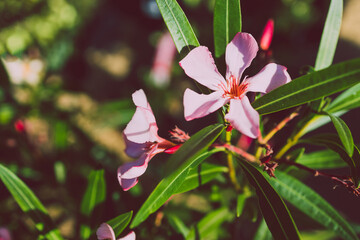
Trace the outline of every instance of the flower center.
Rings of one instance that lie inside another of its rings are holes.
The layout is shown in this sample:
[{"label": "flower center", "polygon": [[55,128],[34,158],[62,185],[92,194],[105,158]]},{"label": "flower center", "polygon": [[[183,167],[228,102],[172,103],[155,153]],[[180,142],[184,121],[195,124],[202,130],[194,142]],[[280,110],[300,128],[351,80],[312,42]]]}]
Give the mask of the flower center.
[{"label": "flower center", "polygon": [[224,91],[223,97],[235,99],[241,99],[241,98],[246,92],[247,86],[248,88],[248,83],[244,83],[244,81],[238,85],[236,79],[232,74],[229,79],[226,81],[226,85],[224,84],[220,84],[220,88]]}]

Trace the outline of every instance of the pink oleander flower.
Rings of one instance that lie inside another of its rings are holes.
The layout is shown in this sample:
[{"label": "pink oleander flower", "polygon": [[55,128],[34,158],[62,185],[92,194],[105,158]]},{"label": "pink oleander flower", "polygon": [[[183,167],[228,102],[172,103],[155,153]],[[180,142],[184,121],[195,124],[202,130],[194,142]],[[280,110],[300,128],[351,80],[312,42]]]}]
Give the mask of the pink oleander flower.
[{"label": "pink oleander flower", "polygon": [[[102,223],[96,232],[97,238],[99,240],[116,240],[115,234],[111,226],[106,223]],[[135,240],[136,238],[135,232],[133,231],[132,231],[124,237],[117,239],[120,240]]]},{"label": "pink oleander flower", "polygon": [[210,95],[200,94],[186,88],[184,95],[184,114],[187,121],[203,117],[217,110],[226,104],[230,103],[229,112],[225,115],[225,119],[235,128],[242,133],[252,138],[257,138],[259,134],[259,115],[256,110],[252,107],[246,94],[249,92],[255,92],[266,93],[290,81],[291,79],[284,66],[278,65],[274,63],[267,64],[259,73],[252,77],[245,77],[241,79],[243,72],[251,63],[258,51],[258,46],[256,41],[251,34],[245,33],[237,33],[233,40],[227,46],[225,56],[227,67],[225,80],[218,71],[211,54],[206,46],[200,46],[192,50],[180,63],[186,74],[201,84],[214,91]]},{"label": "pink oleander flower", "polygon": [[266,24],[265,28],[264,28],[260,42],[260,48],[265,51],[267,51],[269,48],[270,47],[273,36],[274,28],[274,23],[273,19],[269,19]]},{"label": "pink oleander flower", "polygon": [[170,153],[170,154],[175,152],[179,146],[169,141],[158,136],[158,127],[154,116],[145,94],[143,90],[138,90],[132,94],[133,101],[137,108],[131,120],[128,124],[123,133],[124,135],[126,146],[125,152],[131,157],[138,158],[136,161],[125,164],[119,167],[117,172],[119,183],[125,192],[137,184],[139,175],[140,176],[146,171],[149,161],[157,154],[163,152]]}]

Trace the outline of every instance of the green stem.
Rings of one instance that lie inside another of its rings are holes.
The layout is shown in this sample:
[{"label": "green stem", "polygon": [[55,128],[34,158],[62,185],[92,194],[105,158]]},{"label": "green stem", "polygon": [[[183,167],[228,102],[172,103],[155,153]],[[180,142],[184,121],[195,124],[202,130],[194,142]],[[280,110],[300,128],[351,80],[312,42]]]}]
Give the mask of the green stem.
[{"label": "green stem", "polygon": [[[227,154],[227,158],[229,170],[229,177],[231,181],[234,186],[236,191],[240,191],[241,189],[241,188],[237,181],[235,168],[234,166],[233,157],[231,152],[228,152]],[[231,131],[226,131],[226,143],[230,145],[231,145]]]}]

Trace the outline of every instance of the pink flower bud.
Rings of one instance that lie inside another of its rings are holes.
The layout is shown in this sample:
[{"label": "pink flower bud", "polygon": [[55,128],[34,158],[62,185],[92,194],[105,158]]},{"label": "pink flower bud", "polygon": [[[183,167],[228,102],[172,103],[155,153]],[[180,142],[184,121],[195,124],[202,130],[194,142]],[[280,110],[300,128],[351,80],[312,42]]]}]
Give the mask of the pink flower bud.
[{"label": "pink flower bud", "polygon": [[260,48],[265,51],[267,51],[269,48],[270,47],[273,36],[274,28],[274,21],[271,19],[269,19],[263,31],[262,36],[260,42]]},{"label": "pink flower bud", "polygon": [[25,125],[23,121],[22,120],[18,120],[14,123],[14,127],[17,132],[21,133],[25,131]]}]

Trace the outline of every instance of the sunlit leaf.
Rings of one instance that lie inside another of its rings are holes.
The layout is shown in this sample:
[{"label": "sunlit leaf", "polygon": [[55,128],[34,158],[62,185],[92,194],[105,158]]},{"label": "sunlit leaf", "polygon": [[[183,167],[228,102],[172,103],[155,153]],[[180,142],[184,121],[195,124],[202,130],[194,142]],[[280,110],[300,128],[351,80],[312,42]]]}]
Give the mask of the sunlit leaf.
[{"label": "sunlit leaf", "polygon": [[115,218],[108,221],[107,223],[113,228],[115,235],[116,236],[120,235],[130,222],[130,221],[132,217],[133,211],[132,211],[122,214]]},{"label": "sunlit leaf", "polygon": [[284,202],[279,195],[260,171],[249,163],[243,160],[236,158],[238,162],[244,171],[248,179],[251,184],[256,190],[257,195],[259,200],[259,205],[262,212],[264,218],[272,234],[275,239],[287,239],[291,240],[300,239],[299,233],[290,213]]},{"label": "sunlit leaf", "polygon": [[352,157],[354,150],[354,144],[351,132],[345,122],[340,118],[334,115],[330,114],[328,114],[336,129],[340,139],[345,149],[345,150],[350,157]]},{"label": "sunlit leaf", "polygon": [[220,57],[225,51],[227,44],[235,37],[236,33],[241,32],[242,23],[241,19],[240,0],[216,0],[214,10],[214,23],[213,21],[214,33],[215,56]]},{"label": "sunlit leaf", "polygon": [[39,200],[30,189],[26,186],[24,182],[8,169],[0,163],[0,178],[10,192],[13,197],[20,207],[34,222],[36,227],[39,231],[41,235],[50,240],[59,240],[63,239],[60,234],[59,230],[54,227],[52,221],[45,208]]},{"label": "sunlit leaf", "polygon": [[260,222],[260,223],[258,228],[253,238],[253,240],[271,240],[273,239],[271,233],[268,228],[266,223],[264,219]]},{"label": "sunlit leaf", "polygon": [[360,59],[356,59],[337,64],[323,70],[305,75],[293,80],[289,83],[284,85],[257,99],[252,105],[261,114],[267,114],[300,105],[343,90],[352,86],[360,81]]},{"label": "sunlit leaf", "polygon": [[202,219],[193,227],[191,228],[189,233],[186,238],[186,240],[205,239],[209,239],[209,236],[213,235],[217,235],[217,233],[219,230],[220,225],[227,220],[231,219],[231,214],[227,208],[220,208],[220,209],[213,211],[208,214]]},{"label": "sunlit leaf", "polygon": [[208,163],[203,163],[197,167],[192,169],[189,171],[188,175],[182,185],[177,189],[175,193],[181,193],[189,191],[207,183],[215,178],[220,174],[228,171],[228,168],[224,166],[217,165]]},{"label": "sunlit leaf", "polygon": [[334,231],[337,235],[343,239],[358,239],[354,231],[346,220],[341,217],[341,216],[329,203],[313,190],[295,178],[288,175],[280,171],[276,171],[276,178],[269,179],[269,181],[272,186],[282,197],[308,216],[322,225],[328,229]]},{"label": "sunlit leaf", "polygon": [[315,71],[320,70],[330,66],[332,63],[336,48],[340,32],[341,23],[342,19],[343,5],[343,0],[331,0],[331,1],[324,28],[322,35],[320,44],[315,64]]},{"label": "sunlit leaf", "polygon": [[327,111],[325,112],[333,113],[346,110],[350,110],[355,108],[360,107],[360,84],[356,84],[356,85],[348,89],[342,93],[333,101],[331,103],[325,110]]},{"label": "sunlit leaf", "polygon": [[[189,169],[197,166],[204,160],[216,152],[223,151],[220,149],[215,149],[205,152],[211,143],[215,141],[224,129],[224,125],[220,124],[215,124],[204,128],[194,135],[187,141],[179,149],[168,161],[174,164],[169,166],[169,169],[175,169],[169,174],[159,183],[141,207],[137,214],[135,216],[131,224],[131,229],[137,226],[142,222],[151,214],[161,207],[181,185],[184,181],[189,173]],[[181,163],[179,167],[175,167],[180,163]]]},{"label": "sunlit leaf", "polygon": [[178,51],[180,53],[184,47],[189,51],[191,50],[191,47],[196,47],[200,45],[192,28],[190,24],[183,11],[179,5],[176,0],[156,0],[158,6],[164,20],[171,34],[175,44]]}]

